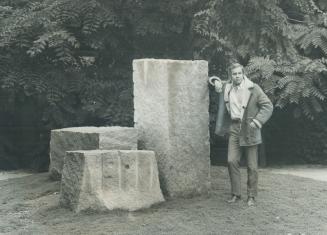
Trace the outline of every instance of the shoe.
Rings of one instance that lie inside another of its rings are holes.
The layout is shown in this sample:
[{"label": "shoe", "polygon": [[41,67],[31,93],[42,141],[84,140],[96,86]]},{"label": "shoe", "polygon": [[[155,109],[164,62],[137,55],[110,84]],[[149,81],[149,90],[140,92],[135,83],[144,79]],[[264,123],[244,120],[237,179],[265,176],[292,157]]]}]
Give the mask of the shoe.
[{"label": "shoe", "polygon": [[234,195],[233,194],[231,199],[226,202],[230,203],[234,203],[240,200],[241,200],[241,196]]},{"label": "shoe", "polygon": [[247,201],[248,206],[254,206],[255,204],[255,202],[254,197],[249,197]]}]

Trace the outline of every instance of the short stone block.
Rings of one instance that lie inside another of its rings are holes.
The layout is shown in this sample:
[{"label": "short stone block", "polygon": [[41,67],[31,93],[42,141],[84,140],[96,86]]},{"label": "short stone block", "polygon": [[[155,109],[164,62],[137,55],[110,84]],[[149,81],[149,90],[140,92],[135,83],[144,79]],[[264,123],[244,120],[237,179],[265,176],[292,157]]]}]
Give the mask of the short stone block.
[{"label": "short stone block", "polygon": [[51,131],[50,150],[50,165],[49,169],[51,178],[57,180],[61,179],[61,174],[63,167],[64,159],[66,151],[83,150],[89,150],[102,149],[109,150],[113,149],[130,150],[137,150],[137,131],[135,128],[114,126],[112,127],[75,127],[59,129]]},{"label": "short stone block", "polygon": [[133,211],[144,208],[147,208],[156,203],[163,202],[164,200],[159,184],[158,169],[154,151],[130,150],[92,150],[90,151],[68,151],[65,160],[62,176],[60,198],[60,204],[65,207],[69,207],[76,212],[87,210],[98,211],[102,211],[118,209]]}]

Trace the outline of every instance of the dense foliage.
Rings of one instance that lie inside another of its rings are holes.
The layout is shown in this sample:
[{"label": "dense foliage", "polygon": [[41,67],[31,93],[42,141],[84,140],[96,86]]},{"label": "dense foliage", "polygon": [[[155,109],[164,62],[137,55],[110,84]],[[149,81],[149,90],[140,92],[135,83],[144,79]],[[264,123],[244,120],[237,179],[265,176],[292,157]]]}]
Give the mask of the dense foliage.
[{"label": "dense foliage", "polygon": [[69,126],[96,125],[120,125],[129,126],[133,125],[132,80],[132,59],[146,57],[181,58],[191,52],[187,49],[191,42],[185,43],[190,33],[190,23],[193,13],[188,8],[192,5],[192,1],[162,1],[158,4],[151,1],[95,1],[48,0],[34,1],[3,1],[0,6],[0,52],[0,83],[2,91],[2,140],[2,167],[24,167],[30,163],[42,167],[47,167],[49,134],[51,129]]},{"label": "dense foliage", "polygon": [[315,114],[322,112],[327,94],[327,13],[320,10],[313,0],[293,0],[289,1],[271,0],[262,0],[224,1],[210,0],[204,9],[195,15],[195,31],[201,36],[200,53],[215,65],[220,63],[219,59],[223,56],[229,62],[236,59],[247,65],[248,73],[252,79],[260,83],[273,100],[277,108],[284,108],[295,103],[294,113],[297,117],[302,114],[309,118],[313,119]]},{"label": "dense foliage", "polygon": [[[13,3],[5,1],[9,6],[2,6],[1,11],[2,18],[1,25],[0,46],[1,54],[0,63],[1,89],[6,93],[2,101],[2,109],[9,108],[13,110],[2,110],[12,116],[23,116],[25,120],[16,120],[15,125],[21,125],[21,132],[27,131],[26,138],[22,138],[19,132],[13,133],[10,123],[11,119],[4,119],[2,125],[7,129],[3,133],[7,139],[8,133],[12,133],[12,145],[6,145],[6,152],[12,155],[6,159],[19,158],[9,162],[17,162],[24,166],[36,156],[27,156],[32,149],[39,149],[39,155],[47,155],[48,148],[43,146],[49,141],[49,130],[68,126],[117,124],[132,125],[132,94],[130,77],[127,73],[130,69],[131,53],[124,53],[131,45],[128,38],[126,26],[113,11],[105,9],[96,1],[59,1],[34,2],[22,1]],[[27,137],[34,132],[45,132],[39,138],[35,137],[33,141],[40,143],[20,148],[31,139]],[[38,111],[38,115],[27,115],[20,110],[27,105],[31,108]],[[48,163],[40,161],[35,165],[44,165]]]},{"label": "dense foliage", "polygon": [[[246,66],[250,77],[260,83],[272,99],[276,107],[283,109],[307,123],[307,118],[321,121],[326,111],[327,83],[327,7],[323,1],[303,0],[282,1],[278,0],[205,0],[158,1],[146,0],[118,0],[114,1],[98,0],[85,1],[81,0],[33,0],[0,0],[0,71],[1,101],[0,165],[7,167],[31,166],[46,169],[48,162],[48,153],[49,133],[51,129],[71,126],[94,125],[133,125],[132,59],[146,57],[183,59],[205,59],[209,61],[210,73],[226,78],[226,66],[230,61],[237,60]],[[214,119],[216,96],[211,94],[212,124]],[[270,126],[273,132],[279,124],[275,122]]]},{"label": "dense foliage", "polygon": [[[199,56],[210,61],[212,73],[220,75],[226,79],[226,64],[236,60],[245,65],[249,76],[261,85],[273,101],[275,108],[274,116],[265,129],[268,158],[274,159],[278,158],[284,162],[296,162],[295,157],[309,162],[320,162],[327,158],[327,148],[325,142],[323,124],[326,120],[327,74],[327,6],[326,1],[300,0],[281,1],[277,0],[245,0],[237,1],[209,0],[203,9],[195,14],[194,21],[194,31],[199,36],[196,45]],[[212,110],[216,109],[214,104]]]}]

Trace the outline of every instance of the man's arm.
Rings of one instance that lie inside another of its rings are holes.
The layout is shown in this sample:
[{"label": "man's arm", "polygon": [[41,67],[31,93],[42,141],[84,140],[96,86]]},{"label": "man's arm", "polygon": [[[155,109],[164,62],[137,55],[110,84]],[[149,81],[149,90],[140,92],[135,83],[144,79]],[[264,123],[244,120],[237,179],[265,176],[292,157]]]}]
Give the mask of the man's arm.
[{"label": "man's arm", "polygon": [[221,93],[222,91],[223,86],[221,81],[215,80],[214,83],[215,90],[217,93]]},{"label": "man's arm", "polygon": [[258,96],[258,100],[257,102],[259,107],[259,111],[255,118],[254,116],[253,122],[260,128],[268,121],[272,114],[273,110],[273,105],[269,98],[268,97],[258,85],[256,85],[256,90],[257,88],[259,93]]},{"label": "man's arm", "polygon": [[215,91],[218,93],[221,93],[222,91],[223,84],[222,83],[219,77],[215,76],[213,76],[209,78],[209,83],[215,87]]}]

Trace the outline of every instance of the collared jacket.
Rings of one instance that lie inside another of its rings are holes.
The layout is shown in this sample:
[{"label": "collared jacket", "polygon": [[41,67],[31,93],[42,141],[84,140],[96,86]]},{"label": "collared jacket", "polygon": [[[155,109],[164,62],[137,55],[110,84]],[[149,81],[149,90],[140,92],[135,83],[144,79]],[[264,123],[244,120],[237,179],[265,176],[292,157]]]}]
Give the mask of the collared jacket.
[{"label": "collared jacket", "polygon": [[[262,143],[261,128],[269,119],[272,116],[273,106],[270,100],[267,96],[258,85],[254,83],[245,77],[245,86],[243,95],[242,100],[242,115],[240,135],[240,146],[249,146],[256,145]],[[231,123],[231,119],[229,107],[229,94],[232,87],[232,83],[226,83],[223,87],[222,91],[219,96],[218,111],[216,123],[215,133],[220,136],[223,136],[229,133]],[[259,128],[253,128],[249,125],[253,120]]]}]

